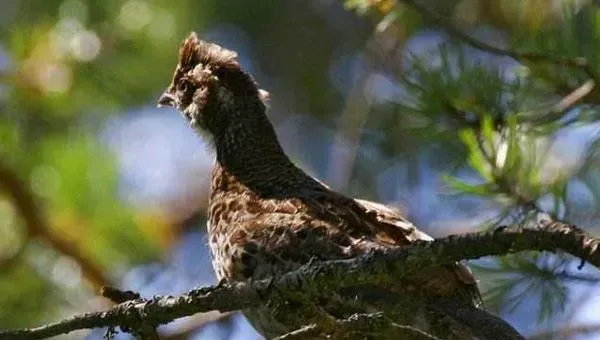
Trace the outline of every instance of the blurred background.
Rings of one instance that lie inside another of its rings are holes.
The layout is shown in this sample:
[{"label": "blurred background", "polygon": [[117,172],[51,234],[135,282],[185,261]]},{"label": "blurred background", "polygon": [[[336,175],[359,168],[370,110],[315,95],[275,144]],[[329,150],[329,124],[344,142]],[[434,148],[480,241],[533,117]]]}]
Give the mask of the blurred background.
[{"label": "blurred background", "polygon": [[[196,286],[216,283],[206,245],[205,216],[212,151],[175,111],[155,108],[155,101],[170,81],[181,40],[193,29],[202,37],[239,52],[241,63],[271,95],[270,117],[287,152],[301,167],[346,194],[381,201],[398,207],[424,231],[437,236],[552,218],[574,223],[596,235],[600,214],[599,123],[600,92],[594,87],[600,78],[600,7],[597,1],[553,0],[378,0],[238,1],[199,0],[163,1],[126,0],[0,0],[0,328],[30,327],[79,313],[109,308],[111,302],[98,296],[99,286],[111,285],[140,292],[144,296],[181,293]],[[534,339],[600,339],[600,276],[597,270],[565,255],[530,253],[472,262],[485,294],[487,307],[503,316],[525,335]],[[165,339],[260,339],[241,315],[214,312],[186,318],[159,328]],[[105,330],[73,332],[64,339],[101,339]]]}]

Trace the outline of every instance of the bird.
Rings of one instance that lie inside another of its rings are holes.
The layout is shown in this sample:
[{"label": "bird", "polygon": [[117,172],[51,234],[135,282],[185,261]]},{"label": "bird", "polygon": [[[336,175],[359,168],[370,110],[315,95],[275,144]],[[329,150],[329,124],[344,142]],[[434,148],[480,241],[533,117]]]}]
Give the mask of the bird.
[{"label": "bird", "polygon": [[[419,241],[433,241],[432,237],[421,231],[397,210],[383,204],[347,196],[333,190],[298,167],[284,152],[267,114],[269,96],[239,64],[236,52],[202,40],[193,31],[180,45],[178,60],[170,83],[157,101],[158,107],[170,107],[179,111],[193,129],[215,149],[216,157],[211,174],[207,228],[208,240],[214,271],[221,282],[264,279],[285,273],[315,261],[350,259],[375,251],[404,247]],[[415,327],[438,339],[523,339],[510,325],[480,308],[481,300],[476,280],[466,264],[458,263],[423,269],[422,273],[389,287],[364,286],[348,288],[317,300],[314,315],[301,307],[302,301],[289,301],[247,309],[242,312],[265,338],[274,338],[302,328],[320,317],[342,320],[356,314],[383,310],[389,311],[397,324]],[[394,339],[417,339],[416,333],[398,331],[387,336]],[[386,338],[379,335],[354,335],[347,338]],[[504,335],[497,336],[490,329],[499,325]],[[480,327],[472,322],[478,318],[487,327]]]}]

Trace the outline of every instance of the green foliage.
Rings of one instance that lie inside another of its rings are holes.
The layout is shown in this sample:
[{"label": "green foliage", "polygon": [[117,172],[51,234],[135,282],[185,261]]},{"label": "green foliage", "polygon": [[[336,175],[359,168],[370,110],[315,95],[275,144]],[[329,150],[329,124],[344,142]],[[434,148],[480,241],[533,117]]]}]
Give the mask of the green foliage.
[{"label": "green foliage", "polygon": [[[108,282],[86,282],[85,272],[98,271],[108,280],[134,265],[157,259],[168,243],[170,232],[158,212],[140,211],[124,202],[119,191],[119,177],[114,157],[99,138],[106,119],[127,109],[151,102],[160,87],[165,85],[176,57],[178,39],[206,21],[203,16],[215,3],[180,1],[175,9],[162,2],[122,1],[89,2],[76,0],[50,1],[20,1],[13,16],[4,17],[0,31],[0,47],[8,59],[6,68],[0,70],[0,162],[19,178],[23,191],[39,203],[39,212],[46,223],[43,233],[34,230],[12,209],[0,210],[1,227],[5,236],[0,244],[0,328],[34,325],[44,318],[54,319],[61,308],[45,309],[47,301],[67,307],[62,297],[73,291],[52,279],[61,264],[63,252],[80,254],[81,258],[75,259],[75,282],[93,296],[99,285]],[[10,207],[10,192],[0,191],[0,204]],[[48,258],[43,266],[39,266],[39,258]]]},{"label": "green foliage", "polygon": [[[378,199],[375,173],[400,168],[407,196],[415,194],[424,180],[423,165],[445,174],[445,183],[457,194],[442,198],[455,201],[468,196],[493,206],[495,215],[482,228],[507,223],[529,223],[540,218],[558,218],[590,228],[600,220],[597,207],[600,201],[600,140],[596,130],[584,143],[582,159],[567,167],[562,136],[577,129],[595,127],[600,117],[600,93],[595,87],[572,102],[564,102],[587,81],[600,79],[600,14],[598,6],[592,3],[555,12],[548,3],[531,10],[531,3],[506,0],[486,3],[485,12],[475,6],[464,9],[465,1],[422,1],[465,32],[492,27],[503,33],[508,51],[524,52],[511,58],[481,51],[445,29],[443,24],[402,1],[344,0],[345,9],[368,16],[376,23],[370,29],[348,29],[326,12],[293,2],[201,1],[151,1],[17,0],[14,15],[0,13],[0,49],[8,55],[8,66],[0,69],[0,163],[17,174],[25,190],[33,195],[53,237],[79,251],[85,260],[73,266],[84,272],[86,265],[100,270],[110,281],[135,265],[152,261],[167,255],[180,223],[190,216],[163,216],[153,209],[131,206],[122,196],[116,162],[99,137],[107,119],[152,103],[168,81],[176,56],[178,43],[189,31],[218,26],[239,37],[242,45],[252,39],[259,54],[241,50],[242,57],[251,59],[258,80],[296,96],[275,98],[273,115],[307,111],[326,125],[336,126],[343,95],[330,85],[331,69],[340,57],[352,55],[368,41],[363,53],[366,61],[381,55],[373,65],[399,88],[391,100],[373,100],[364,91],[368,112],[357,118],[356,131],[364,131],[349,181],[351,188],[370,198]],[[31,232],[4,192],[0,192],[0,328],[27,326],[55,317],[63,309],[81,309],[86,299],[95,295],[94,285],[74,269],[71,282],[61,281],[60,269],[66,257],[51,240]],[[534,254],[504,257],[477,269],[488,294],[487,304],[503,312],[519,308],[524,296],[535,296],[539,304],[539,320],[546,320],[570,303],[571,259]],[[436,31],[447,40],[438,46],[421,52],[404,49],[418,32],[427,36]],[[74,294],[69,282],[86,290],[84,297]],[[87,52],[77,48],[79,39],[91,45]],[[588,60],[589,67],[576,66],[579,56]],[[480,212],[469,203],[470,218]],[[489,39],[494,46],[504,46],[494,37]],[[350,92],[361,97],[361,88]],[[465,219],[456,208],[456,219]],[[92,46],[100,40],[98,52]]]},{"label": "green foliage", "polygon": [[[455,17],[453,4],[421,3],[427,8],[448,19],[447,23],[412,5],[412,1],[397,1],[392,9],[382,10],[382,1],[346,1],[346,6],[362,13],[381,12],[380,21],[388,13],[418,12],[424,24],[435,22],[443,29],[452,25],[458,32],[446,29],[450,39],[432,48],[405,56],[401,70],[392,75],[405,92],[396,102],[374,105],[371,126],[377,129],[394,126],[396,130],[389,132],[400,145],[383,147],[397,157],[406,153],[430,153],[446,162],[444,180],[456,195],[475,197],[495,205],[496,216],[481,225],[487,228],[509,223],[533,224],[540,219],[562,219],[589,228],[599,221],[597,210],[599,202],[598,131],[580,139],[584,156],[567,161],[572,155],[563,144],[567,135],[597,125],[600,102],[599,92],[596,88],[600,42],[598,38],[598,5],[574,7],[567,1],[563,12],[537,8],[540,16],[525,2],[511,10],[522,11],[521,16],[502,17],[513,22],[502,22],[492,13],[488,18],[492,25],[506,25],[507,43],[491,42],[478,38],[479,46],[460,34],[469,35],[468,25]],[[536,253],[506,256],[477,266],[477,273],[486,288],[486,304],[499,311],[510,313],[521,307],[521,303],[537,301],[540,322],[559,314],[569,302],[571,282],[577,281],[565,269],[573,260],[560,256],[549,256]],[[498,2],[499,10],[506,10],[509,2]],[[505,52],[497,51],[507,45]]]},{"label": "green foliage", "polygon": [[570,276],[567,268],[572,265],[572,260],[553,255],[537,253],[522,253],[524,254],[511,255],[500,258],[491,265],[473,265],[477,274],[495,278],[489,286],[484,288],[484,297],[486,306],[496,311],[513,312],[525,302],[538,301],[538,321],[542,322],[562,312],[569,298],[569,292],[567,284],[577,280],[577,276]]},{"label": "green foliage", "polygon": [[[27,327],[34,323],[40,322],[45,308],[53,300],[52,287],[50,283],[42,277],[30,266],[20,264],[14,266],[0,275],[0,303],[2,307],[0,310],[0,327],[4,328]],[[22,318],[23,315],[27,315],[29,318]]]},{"label": "green foliage", "polygon": [[[73,235],[83,247],[105,267],[129,265],[130,262],[139,263],[151,259],[157,250],[153,247],[156,241],[143,234],[134,221],[135,217],[131,209],[117,202],[118,198],[118,177],[113,158],[96,139],[81,135],[64,138],[49,138],[40,146],[38,159],[40,163],[32,172],[35,176],[35,190],[47,199],[48,209],[52,210],[57,223],[57,232]],[[129,251],[132,247],[136,249],[135,254]]]},{"label": "green foliage", "polygon": [[[18,178],[23,192],[33,197],[43,221],[43,232],[33,230],[16,208],[0,177],[0,267],[0,328],[35,325],[42,321],[56,320],[59,314],[91,310],[88,301],[96,298],[98,285],[106,283],[118,284],[132,268],[169,257],[182,231],[187,230],[189,214],[203,215],[205,200],[200,186],[191,200],[189,191],[172,200],[164,198],[143,206],[131,205],[114,156],[107,148],[103,135],[110,119],[153,105],[157,96],[168,83],[176,60],[178,43],[192,30],[239,51],[241,63],[255,67],[252,71],[263,85],[275,75],[283,79],[275,84],[290,87],[303,105],[296,110],[310,112],[327,120],[343,98],[327,81],[332,45],[338,44],[344,54],[361,45],[366,31],[353,30],[352,35],[340,40],[341,32],[330,29],[329,23],[309,6],[298,8],[288,2],[204,1],[154,1],[23,0],[3,4],[0,14],[0,164]],[[15,305],[15,297],[29,296],[22,309]],[[69,280],[61,280],[62,267],[70,268]],[[184,175],[197,176],[196,169],[178,169]],[[212,273],[206,271],[202,280],[212,280]],[[203,264],[210,260],[204,256],[197,261]],[[290,24],[291,18],[302,24]],[[162,131],[154,131],[159,138]]]}]

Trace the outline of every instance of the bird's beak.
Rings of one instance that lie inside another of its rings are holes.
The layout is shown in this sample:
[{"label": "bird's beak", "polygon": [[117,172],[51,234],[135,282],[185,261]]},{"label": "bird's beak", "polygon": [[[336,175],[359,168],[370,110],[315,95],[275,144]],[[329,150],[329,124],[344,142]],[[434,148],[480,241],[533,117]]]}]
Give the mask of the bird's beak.
[{"label": "bird's beak", "polygon": [[164,92],[160,97],[157,102],[157,107],[168,107],[177,108],[177,101],[175,97],[171,94],[167,92]]}]

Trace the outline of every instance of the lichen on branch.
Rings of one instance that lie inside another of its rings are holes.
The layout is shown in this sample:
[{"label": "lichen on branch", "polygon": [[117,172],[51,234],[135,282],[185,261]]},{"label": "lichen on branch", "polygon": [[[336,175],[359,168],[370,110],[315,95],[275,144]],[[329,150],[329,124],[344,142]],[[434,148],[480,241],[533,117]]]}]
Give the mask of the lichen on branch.
[{"label": "lichen on branch", "polygon": [[[283,275],[262,280],[239,282],[195,289],[179,296],[159,296],[149,299],[142,298],[121,303],[103,312],[87,313],[35,328],[0,331],[0,339],[41,339],[82,329],[106,327],[119,327],[126,330],[166,324],[176,319],[197,313],[218,310],[222,312],[233,311],[259,306],[269,301],[299,294],[309,299],[344,287],[368,283],[375,284],[391,278],[399,280],[427,267],[449,264],[459,260],[475,259],[486,256],[496,256],[525,251],[535,251],[566,252],[600,268],[599,241],[575,226],[554,222],[541,224],[535,228],[525,228],[520,226],[502,227],[492,231],[453,235],[430,242],[419,242],[406,247],[371,253],[354,259],[310,263]],[[357,322],[363,322],[365,318],[356,317]],[[339,322],[353,322],[351,319]]]}]

